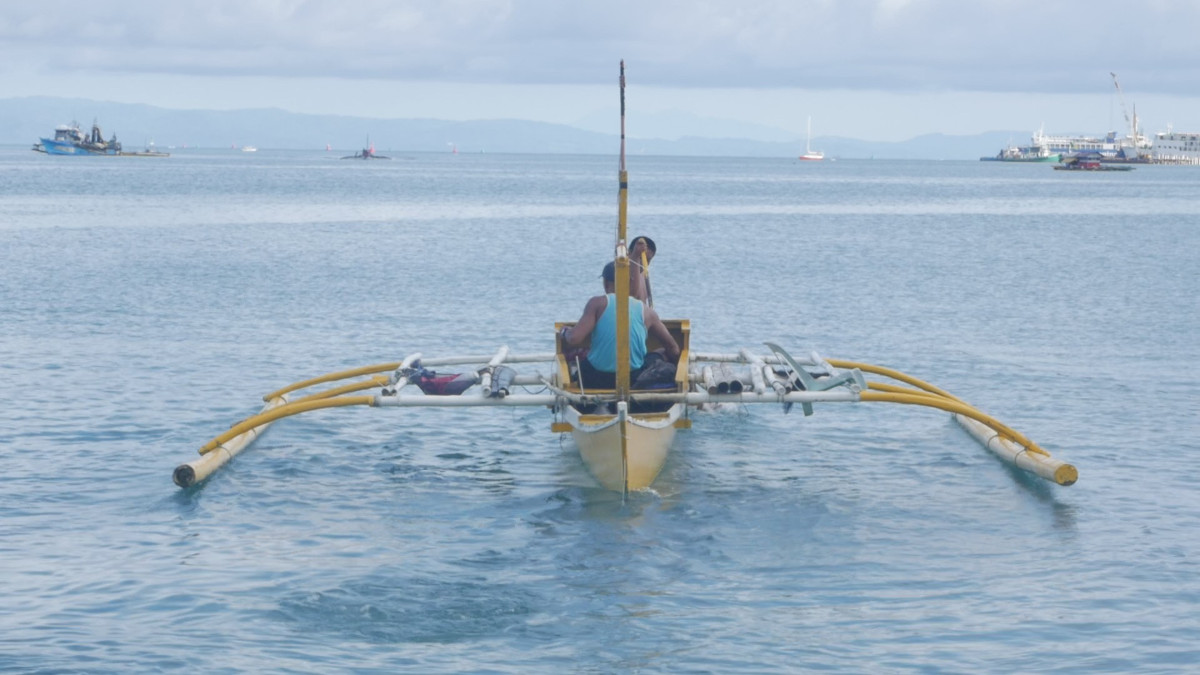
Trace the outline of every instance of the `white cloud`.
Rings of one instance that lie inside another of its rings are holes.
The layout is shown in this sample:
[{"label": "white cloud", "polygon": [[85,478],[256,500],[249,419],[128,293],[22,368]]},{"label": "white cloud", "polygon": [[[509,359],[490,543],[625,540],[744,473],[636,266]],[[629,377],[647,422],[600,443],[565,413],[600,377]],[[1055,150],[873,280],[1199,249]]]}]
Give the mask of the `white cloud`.
[{"label": "white cloud", "polygon": [[[601,96],[580,93],[612,87],[617,61],[624,58],[645,102],[660,100],[663,108],[703,102],[749,119],[764,124],[822,114],[828,131],[830,118],[863,119],[844,102],[938,95],[944,102],[968,94],[992,93],[989,104],[1009,98],[1037,111],[1038,101],[1061,95],[1110,96],[1109,70],[1118,72],[1131,98],[1142,101],[1152,95],[1190,97],[1200,90],[1200,54],[1192,46],[1200,29],[1200,2],[1178,0],[1131,3],[1126,0],[500,0],[7,0],[0,4],[0,95],[85,93],[91,87],[110,92],[153,89],[153,104],[185,106],[206,94],[209,107],[236,107],[266,102],[320,112],[355,112],[333,96],[310,93],[318,86],[358,101],[376,114],[440,114],[450,104],[468,100],[474,116],[520,116],[561,121],[585,115]],[[446,106],[421,108],[420,92],[439,92]],[[842,113],[818,108],[834,99],[843,101]],[[895,116],[896,110],[876,110],[873,115]],[[1034,126],[1038,119],[1021,119],[1020,126]]]},{"label": "white cloud", "polygon": [[907,90],[930,89],[1000,91],[1089,91],[1081,75],[1113,69],[1125,72],[1144,89],[1163,93],[1196,91],[1200,86],[1200,64],[1192,45],[1200,25],[1200,4],[1161,1],[1142,5],[1107,0],[1047,3],[1030,0],[739,0],[386,0],[198,0],[98,2],[9,0],[0,6],[0,44],[47,71],[169,72],[297,77],[314,76],[493,83],[593,83],[607,74],[616,58],[626,58],[647,83],[659,86],[792,87]]}]

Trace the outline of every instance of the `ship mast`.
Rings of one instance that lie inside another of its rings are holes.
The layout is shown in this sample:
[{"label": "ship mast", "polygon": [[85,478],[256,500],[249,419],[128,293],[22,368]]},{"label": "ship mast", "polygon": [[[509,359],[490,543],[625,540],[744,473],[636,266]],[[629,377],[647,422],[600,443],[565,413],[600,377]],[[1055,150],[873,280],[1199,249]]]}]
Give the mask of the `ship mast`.
[{"label": "ship mast", "polygon": [[615,282],[617,349],[616,392],[619,400],[624,401],[628,400],[630,388],[629,299],[629,264],[626,240],[628,178],[625,161],[626,146],[625,129],[625,85],[624,60],[620,64],[620,144],[618,210],[618,222],[614,264]]}]

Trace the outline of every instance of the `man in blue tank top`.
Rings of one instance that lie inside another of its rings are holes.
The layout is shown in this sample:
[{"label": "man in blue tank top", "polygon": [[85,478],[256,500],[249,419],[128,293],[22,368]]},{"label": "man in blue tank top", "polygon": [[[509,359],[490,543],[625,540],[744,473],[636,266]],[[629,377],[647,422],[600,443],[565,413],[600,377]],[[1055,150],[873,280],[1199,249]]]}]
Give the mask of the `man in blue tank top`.
[{"label": "man in blue tank top", "polygon": [[[617,368],[616,347],[616,300],[614,292],[615,266],[611,261],[603,269],[602,276],[605,294],[592,297],[587,303],[581,317],[574,327],[563,331],[563,342],[569,346],[579,346],[591,337],[590,348],[585,358],[580,359],[580,379],[585,389],[610,389],[615,387],[615,373]],[[662,345],[665,357],[674,362],[679,358],[679,347],[653,308],[632,297],[629,300],[630,350],[631,382],[644,366],[647,351],[646,338],[651,335]]]}]

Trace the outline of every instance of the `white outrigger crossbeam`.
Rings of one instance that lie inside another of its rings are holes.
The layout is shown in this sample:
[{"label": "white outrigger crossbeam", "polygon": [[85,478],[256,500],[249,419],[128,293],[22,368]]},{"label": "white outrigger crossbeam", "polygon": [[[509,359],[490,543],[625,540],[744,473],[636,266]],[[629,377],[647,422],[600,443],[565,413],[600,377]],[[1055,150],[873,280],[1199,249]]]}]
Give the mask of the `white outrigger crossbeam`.
[{"label": "white outrigger crossbeam", "polygon": [[[553,431],[576,431],[566,419],[567,410],[583,407],[615,415],[619,397],[611,392],[581,392],[541,369],[555,366],[556,353],[510,354],[504,347],[494,354],[424,358],[418,353],[399,361],[332,373],[296,383],[263,396],[266,405],[258,413],[239,422],[198,449],[202,458],[176,467],[173,478],[180,487],[189,487],[202,481],[249,446],[276,420],[315,410],[355,406],[389,408],[462,407],[544,407],[554,411]],[[805,359],[792,359],[776,345],[768,344],[773,353],[760,355],[744,349],[735,354],[688,354],[685,368],[692,386],[686,391],[631,390],[626,411],[642,405],[679,404],[687,410],[682,418],[670,420],[672,429],[691,427],[690,411],[717,404],[783,404],[785,412],[792,404],[800,404],[809,415],[814,404],[884,402],[930,407],[950,412],[960,425],[997,457],[1014,466],[1061,485],[1072,485],[1079,475],[1075,467],[1057,459],[1019,433],[949,393],[893,369],[856,362],[822,358],[815,354]],[[458,394],[427,394],[420,388],[431,367],[467,367],[468,386]],[[304,390],[357,378],[364,379],[303,395]],[[867,380],[864,373],[883,376],[895,382]],[[505,387],[492,386],[502,380]]]}]

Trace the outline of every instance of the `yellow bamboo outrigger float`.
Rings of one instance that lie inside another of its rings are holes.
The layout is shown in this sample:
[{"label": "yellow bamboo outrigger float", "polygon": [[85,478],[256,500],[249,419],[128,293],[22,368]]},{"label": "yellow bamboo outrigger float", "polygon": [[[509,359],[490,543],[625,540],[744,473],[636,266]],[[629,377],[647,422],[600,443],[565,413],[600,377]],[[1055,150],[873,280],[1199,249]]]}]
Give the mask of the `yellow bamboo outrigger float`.
[{"label": "yellow bamboo outrigger float", "polygon": [[[621,62],[621,132],[617,234],[614,255],[618,367],[613,390],[584,390],[559,331],[570,323],[557,323],[555,352],[513,355],[505,345],[492,354],[427,358],[415,353],[400,361],[366,366],[305,380],[265,395],[263,409],[200,447],[201,458],[175,467],[173,482],[184,488],[200,483],[250,445],[276,420],[314,410],[352,406],[391,407],[547,407],[555,413],[551,431],[572,434],[584,463],[601,486],[624,493],[650,486],[664,466],[677,430],[690,428],[693,409],[725,403],[781,403],[786,411],[799,402],[805,415],[813,415],[813,404],[875,402],[922,406],[950,412],[959,424],[993,454],[1016,467],[1063,486],[1077,482],[1077,468],[1058,459],[1020,433],[946,391],[895,370],[858,362],[823,358],[814,352],[806,358],[795,358],[777,344],[764,343],[769,352],[757,353],[744,349],[735,354],[693,353],[689,320],[663,320],[681,350],[673,379],[637,389],[631,381],[628,312],[630,298],[628,249],[626,239],[628,177],[625,164],[625,76]],[[301,392],[346,379],[352,382],[300,396]],[[430,368],[467,367],[465,373],[446,375]],[[864,373],[885,377],[889,381],[868,381]]]}]

